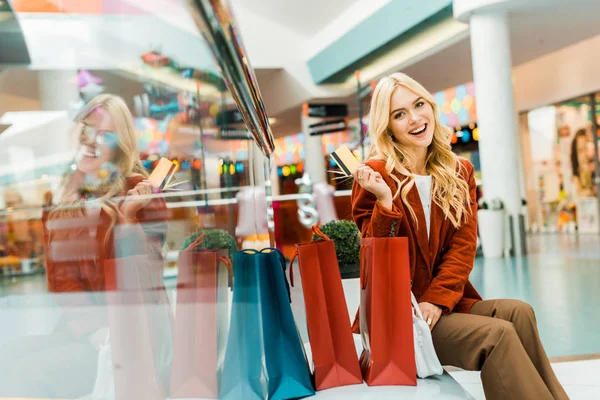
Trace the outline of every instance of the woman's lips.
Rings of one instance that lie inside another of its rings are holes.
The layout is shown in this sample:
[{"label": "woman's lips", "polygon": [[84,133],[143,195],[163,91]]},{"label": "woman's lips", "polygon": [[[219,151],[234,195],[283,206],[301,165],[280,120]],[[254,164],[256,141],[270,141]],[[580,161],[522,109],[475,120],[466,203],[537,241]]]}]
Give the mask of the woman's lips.
[{"label": "woman's lips", "polygon": [[409,132],[409,134],[414,135],[419,135],[425,132],[427,128],[427,124],[426,123]]}]

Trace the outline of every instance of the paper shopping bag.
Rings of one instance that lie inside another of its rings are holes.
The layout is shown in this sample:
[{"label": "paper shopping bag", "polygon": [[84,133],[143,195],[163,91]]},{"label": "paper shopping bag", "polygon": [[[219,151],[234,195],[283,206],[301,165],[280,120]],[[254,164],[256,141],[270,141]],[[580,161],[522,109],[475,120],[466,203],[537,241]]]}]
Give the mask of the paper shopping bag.
[{"label": "paper shopping bag", "polygon": [[246,400],[261,399],[279,400],[303,398],[314,394],[306,357],[291,310],[289,287],[285,274],[285,260],[280,251],[272,248],[260,250],[244,250],[236,253],[234,265],[234,283],[231,322],[222,379],[220,385],[220,399],[225,400]]},{"label": "paper shopping bag", "polygon": [[[297,252],[304,296],[308,330],[314,368],[315,385],[317,390],[322,390],[335,387],[362,383],[363,381],[351,329],[334,242],[321,232],[319,228],[315,226],[312,231],[324,240],[297,245]],[[294,279],[292,266],[294,261],[293,257],[290,263],[290,279],[293,286]]]},{"label": "paper shopping bag", "polygon": [[219,358],[223,356],[226,332],[219,328],[219,322],[229,317],[227,302],[219,301],[219,293],[228,291],[227,280],[218,279],[224,275],[232,277],[232,267],[227,250],[209,250],[196,247],[203,239],[203,234],[187,248],[179,253],[178,266],[177,300],[175,324],[173,366],[171,376],[171,399],[186,398],[218,398]]},{"label": "paper shopping bag", "polygon": [[360,278],[361,284],[360,327],[364,350],[360,358],[361,369],[366,383],[370,386],[389,385],[416,385],[416,370],[413,335],[409,256],[408,251],[408,239],[401,237],[361,238],[361,252],[360,256],[361,270]]}]

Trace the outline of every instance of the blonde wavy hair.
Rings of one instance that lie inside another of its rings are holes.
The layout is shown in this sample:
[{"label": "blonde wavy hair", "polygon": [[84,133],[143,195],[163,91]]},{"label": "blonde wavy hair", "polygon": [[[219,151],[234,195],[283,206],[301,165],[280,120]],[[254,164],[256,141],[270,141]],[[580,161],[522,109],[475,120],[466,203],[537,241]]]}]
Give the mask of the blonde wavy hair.
[{"label": "blonde wavy hair", "polygon": [[[409,170],[415,166],[415,161],[410,153],[405,150],[393,136],[390,127],[391,97],[396,88],[403,86],[425,100],[432,107],[435,125],[432,142],[427,149],[426,169],[432,177],[432,201],[442,209],[446,218],[457,228],[471,215],[469,185],[462,176],[464,167],[455,154],[451,150],[450,142],[452,131],[441,124],[439,116],[439,109],[432,95],[422,85],[403,73],[395,73],[380,80],[373,93],[371,104],[369,130],[372,142],[368,158],[386,161],[386,171],[397,184],[398,189],[394,195],[394,200],[399,196],[416,223],[417,218],[413,208],[407,200],[407,195],[415,183],[414,175]],[[401,180],[396,174],[396,172],[407,177]]]},{"label": "blonde wavy hair", "polygon": [[[112,219],[111,228],[115,225],[118,217],[119,209],[118,205],[114,203],[114,198],[125,195],[125,183],[128,178],[139,176],[144,177],[148,176],[141,163],[137,143],[137,137],[132,115],[124,100],[118,96],[110,94],[100,94],[91,100],[75,118],[76,128],[76,133],[80,135],[83,121],[93,112],[100,108],[108,114],[119,140],[114,161],[117,172],[116,179],[107,180],[96,190],[102,208]],[[63,200],[61,205],[56,207],[49,215],[49,219],[65,217],[75,217],[82,213],[81,207],[77,204],[81,201],[79,197],[80,186],[75,178],[76,172],[71,172],[63,179]]]}]

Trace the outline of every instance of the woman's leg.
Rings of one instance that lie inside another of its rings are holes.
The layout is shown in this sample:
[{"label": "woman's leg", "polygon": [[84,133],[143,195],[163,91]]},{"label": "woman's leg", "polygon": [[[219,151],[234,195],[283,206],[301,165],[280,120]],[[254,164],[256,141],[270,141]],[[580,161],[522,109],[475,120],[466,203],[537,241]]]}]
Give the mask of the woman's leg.
[{"label": "woman's leg", "polygon": [[501,399],[520,400],[552,400],[553,396],[540,376],[524,348],[513,324],[504,320],[480,315],[453,313],[442,317],[432,331],[434,345],[438,356],[442,364],[456,366],[466,370],[481,371],[481,376],[486,399],[491,400]]},{"label": "woman's leg", "polygon": [[500,299],[483,301],[475,304],[472,309],[471,314],[490,317],[507,321],[512,323],[528,356],[555,399],[567,399],[568,397],[555,374],[540,340],[534,311],[530,305],[522,301],[509,299]]}]

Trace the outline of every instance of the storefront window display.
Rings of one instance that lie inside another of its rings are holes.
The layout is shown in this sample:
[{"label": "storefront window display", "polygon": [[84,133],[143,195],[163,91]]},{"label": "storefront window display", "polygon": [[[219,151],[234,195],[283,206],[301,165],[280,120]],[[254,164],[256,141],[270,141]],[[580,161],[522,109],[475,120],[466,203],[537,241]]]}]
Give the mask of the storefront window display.
[{"label": "storefront window display", "polygon": [[531,146],[531,174],[537,193],[537,199],[534,229],[544,231],[578,231],[582,233],[598,232],[597,189],[593,182],[596,175],[594,159],[594,136],[591,122],[592,114],[588,96],[559,103],[554,106],[540,108],[530,111],[527,116]]}]

